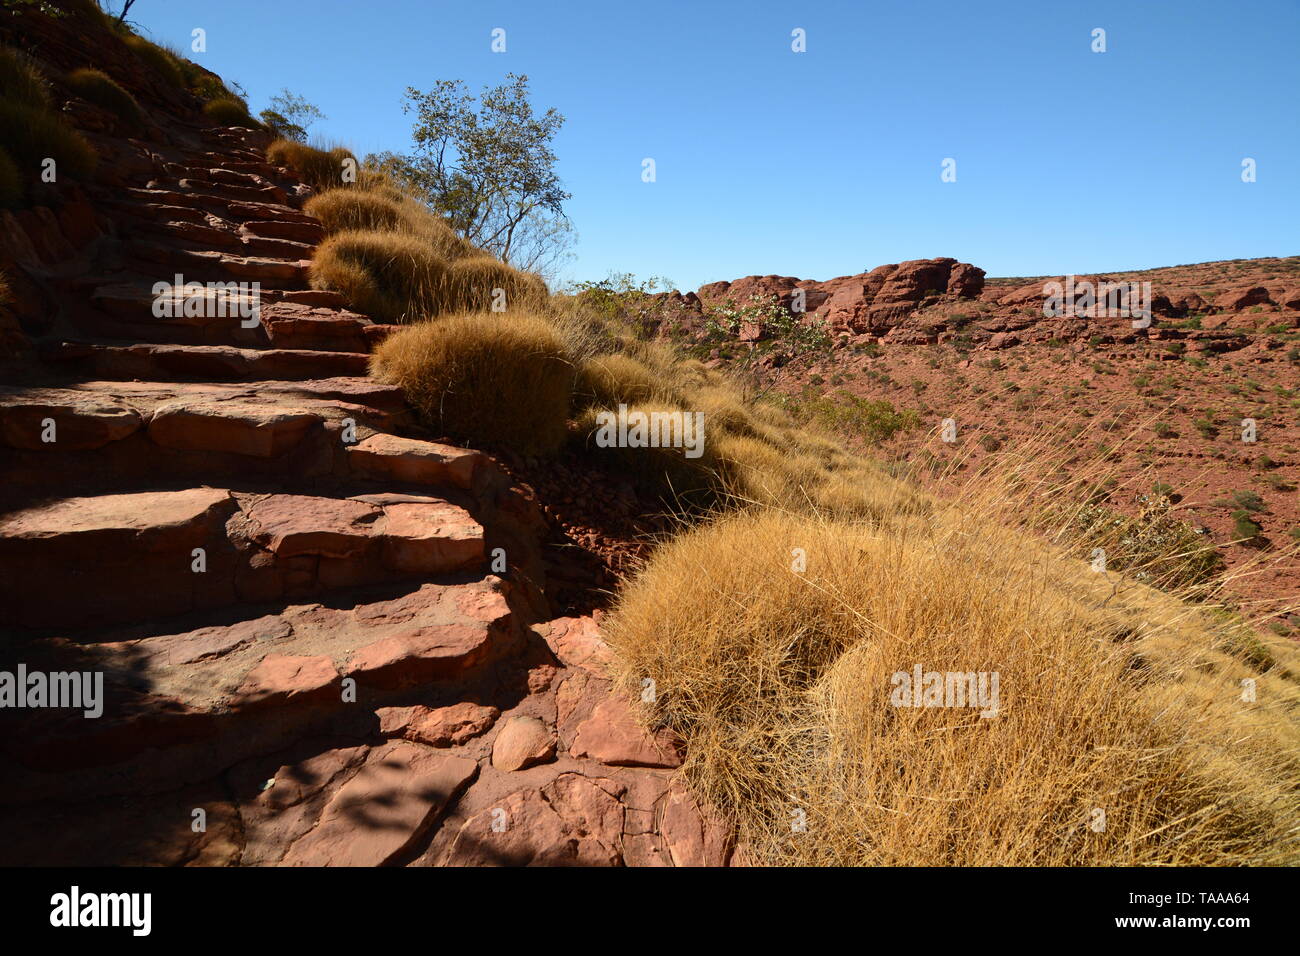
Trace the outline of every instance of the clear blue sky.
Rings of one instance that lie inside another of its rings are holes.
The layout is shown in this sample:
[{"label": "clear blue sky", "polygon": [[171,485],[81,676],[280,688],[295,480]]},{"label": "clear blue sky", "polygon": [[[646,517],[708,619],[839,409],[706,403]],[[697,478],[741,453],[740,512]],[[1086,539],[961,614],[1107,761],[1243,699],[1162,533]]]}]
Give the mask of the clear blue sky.
[{"label": "clear blue sky", "polygon": [[[578,241],[567,278],[601,278],[611,270],[669,277],[680,289],[757,272],[823,279],[905,259],[947,255],[975,263],[997,276],[1137,269],[1205,260],[1300,254],[1300,4],[1295,0],[1125,0],[1121,2],[912,0],[833,2],[569,0],[553,3],[426,0],[138,0],[131,15],[151,37],[187,48],[192,27],[207,29],[208,52],[193,58],[246,88],[255,114],[283,86],[320,105],[330,119],[312,129],[362,152],[409,147],[410,120],[400,109],[406,86],[427,89],[435,79],[464,79],[474,91],[513,72],[529,75],[536,108],[555,107],[568,119],[555,145]],[[1258,161],[1258,182],[1241,182],[1242,158]],[[490,32],[507,30],[507,53],[491,53]],[[1091,30],[1107,31],[1107,53],[1091,53]],[[807,53],[791,52],[792,29],[807,30]],[[957,182],[940,182],[941,161],[957,160]],[[644,157],[656,159],[658,182],[640,181]]]}]

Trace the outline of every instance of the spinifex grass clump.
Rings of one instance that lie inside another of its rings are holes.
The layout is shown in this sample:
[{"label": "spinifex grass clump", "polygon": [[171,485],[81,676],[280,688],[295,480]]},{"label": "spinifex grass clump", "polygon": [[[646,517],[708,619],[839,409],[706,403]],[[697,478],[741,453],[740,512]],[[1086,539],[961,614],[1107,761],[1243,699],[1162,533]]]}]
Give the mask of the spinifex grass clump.
[{"label": "spinifex grass clump", "polygon": [[21,201],[27,183],[37,181],[48,160],[53,160],[57,174],[83,179],[93,174],[98,158],[94,150],[82,136],[67,125],[62,116],[53,111],[48,84],[33,61],[23,53],[0,46],[0,156],[8,157],[9,165],[0,158],[0,202],[14,204]]},{"label": "spinifex grass clump", "polygon": [[169,51],[140,36],[130,35],[123,37],[123,41],[134,53],[141,60],[164,79],[169,86],[175,89],[186,89],[186,80],[177,57]]},{"label": "spinifex grass clump", "polygon": [[376,378],[399,385],[425,422],[436,432],[469,441],[502,444],[526,454],[548,454],[565,442],[574,371],[560,334],[544,316],[526,313],[499,314],[489,313],[445,317],[408,326],[387,338],[373,355],[372,366]]},{"label": "spinifex grass clump", "polygon": [[119,119],[126,130],[134,132],[143,127],[144,119],[141,109],[133,96],[105,73],[97,69],[85,68],[72,71],[66,78],[67,85],[76,95],[112,113]]},{"label": "spinifex grass clump", "polygon": [[[1231,865],[1296,862],[1299,819],[1300,736],[1292,714],[1300,699],[1295,677],[1280,669],[1262,672],[1216,648],[1212,617],[1140,584],[1119,590],[1080,562],[1027,535],[984,504],[854,523],[753,508],[664,544],[620,598],[606,630],[629,688],[654,679],[657,693],[649,718],[676,731],[687,742],[686,776],[702,801],[733,817],[741,843],[762,863],[849,865]],[[937,697],[898,695],[917,670],[939,676]],[[1297,674],[1300,655],[1280,639],[1271,649]],[[1256,680],[1262,706],[1242,703],[1243,678]],[[956,689],[996,689],[997,699],[969,701]]]},{"label": "spinifex grass clump", "polygon": [[311,284],[315,288],[340,292],[352,307],[383,323],[410,322],[440,314],[452,305],[445,261],[421,238],[401,233],[357,230],[334,234],[318,247],[311,268]]},{"label": "spinifex grass clump", "polygon": [[234,126],[252,129],[260,128],[261,124],[250,116],[246,104],[234,97],[218,97],[207,102],[203,108],[204,114],[215,123],[224,126]]},{"label": "spinifex grass clump", "polygon": [[0,46],[0,98],[35,109],[47,110],[52,108],[52,101],[47,81],[30,57],[20,51]]},{"label": "spinifex grass clump", "polygon": [[518,271],[490,256],[483,255],[457,259],[450,264],[449,279],[452,295],[458,308],[469,310],[490,310],[511,312],[522,309],[534,309],[543,305],[547,297],[546,286],[536,277]]},{"label": "spinifex grass clump", "polygon": [[291,140],[282,138],[272,143],[267,149],[267,158],[270,163],[290,167],[302,176],[303,180],[318,191],[348,185],[344,177],[346,169],[356,170],[360,167],[351,151],[341,147],[325,150]]}]

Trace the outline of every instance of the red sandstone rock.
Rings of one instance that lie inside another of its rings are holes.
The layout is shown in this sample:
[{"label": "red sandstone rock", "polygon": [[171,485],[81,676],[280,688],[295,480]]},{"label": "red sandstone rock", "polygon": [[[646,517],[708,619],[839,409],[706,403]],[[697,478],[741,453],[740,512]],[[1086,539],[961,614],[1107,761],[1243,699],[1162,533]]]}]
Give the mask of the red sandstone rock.
[{"label": "red sandstone rock", "polygon": [[676,744],[667,733],[652,735],[641,727],[627,703],[619,697],[611,695],[595,707],[590,716],[578,726],[570,751],[574,757],[588,757],[610,765],[661,767],[679,767],[682,761]]},{"label": "red sandstone rock", "polygon": [[257,667],[250,671],[231,703],[238,708],[271,702],[281,703],[302,696],[314,697],[319,696],[339,681],[339,675],[330,658],[325,656],[297,656],[268,654]]},{"label": "red sandstone rock", "polygon": [[500,712],[497,708],[468,702],[433,709],[422,706],[380,708],[377,712],[380,719],[380,731],[388,736],[400,736],[412,741],[436,747],[460,746],[469,740],[484,733],[493,725]]},{"label": "red sandstone rock", "polygon": [[506,771],[517,771],[554,758],[556,746],[556,737],[539,718],[528,716],[515,716],[506,722],[499,731],[493,745],[491,760],[496,769]]},{"label": "red sandstone rock", "polygon": [[282,862],[292,866],[377,866],[392,862],[426,831],[445,806],[452,801],[477,774],[478,767],[475,761],[443,754],[434,749],[404,741],[395,741],[371,752],[361,770],[337,791],[327,804],[316,827],[293,844]]}]

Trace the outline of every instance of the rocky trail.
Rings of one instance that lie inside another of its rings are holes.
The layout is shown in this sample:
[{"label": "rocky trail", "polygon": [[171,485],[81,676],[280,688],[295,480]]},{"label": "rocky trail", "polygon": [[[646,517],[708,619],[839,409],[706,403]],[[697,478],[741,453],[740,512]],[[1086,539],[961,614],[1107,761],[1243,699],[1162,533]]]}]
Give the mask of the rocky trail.
[{"label": "rocky trail", "polygon": [[[640,730],[631,704],[613,692],[598,614],[562,617],[548,589],[547,523],[533,490],[488,453],[449,445],[421,431],[398,390],[367,378],[368,352],[390,329],[345,309],[336,294],[308,289],[307,268],[322,229],[300,206],[311,193],[291,171],[265,163],[263,134],[177,123],[157,143],[97,138],[117,178],[72,194],[57,216],[44,208],[6,216],[6,252],[24,270],[16,291],[44,316],[32,361],[7,365],[0,393],[0,460],[5,477],[0,512],[0,598],[6,610],[3,670],[103,674],[103,715],[89,718],[76,709],[6,709],[0,836],[8,863],[267,865],[492,864],[694,865],[722,863],[729,856],[722,829],[705,820],[674,774],[682,756],[676,742]],[[205,291],[206,308],[156,315],[154,286],[178,275],[188,283],[260,283],[260,321],[245,319],[248,291]]]}]

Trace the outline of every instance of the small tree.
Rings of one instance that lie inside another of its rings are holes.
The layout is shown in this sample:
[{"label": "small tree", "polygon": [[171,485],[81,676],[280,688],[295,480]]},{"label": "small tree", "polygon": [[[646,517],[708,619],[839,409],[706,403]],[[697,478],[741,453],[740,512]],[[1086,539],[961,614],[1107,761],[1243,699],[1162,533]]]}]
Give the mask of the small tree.
[{"label": "small tree", "polygon": [[528,78],[509,73],[504,83],[474,98],[461,81],[439,81],[426,93],[408,87],[404,109],[418,116],[413,128],[414,153],[405,154],[384,153],[367,157],[367,164],[376,166],[406,184],[468,240],[514,266],[548,275],[554,271],[571,241],[571,227],[562,206],[569,197],[554,169],[557,158],[549,145],[565,120],[553,107],[536,116],[528,97]]},{"label": "small tree", "polygon": [[320,109],[300,96],[282,88],[282,91],[271,99],[270,108],[261,112],[260,116],[262,121],[282,137],[304,143],[307,138],[307,128],[316,120],[329,119]]}]

